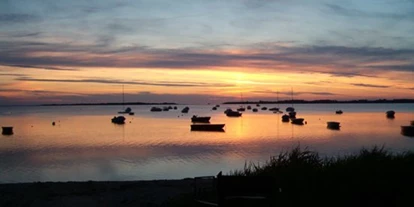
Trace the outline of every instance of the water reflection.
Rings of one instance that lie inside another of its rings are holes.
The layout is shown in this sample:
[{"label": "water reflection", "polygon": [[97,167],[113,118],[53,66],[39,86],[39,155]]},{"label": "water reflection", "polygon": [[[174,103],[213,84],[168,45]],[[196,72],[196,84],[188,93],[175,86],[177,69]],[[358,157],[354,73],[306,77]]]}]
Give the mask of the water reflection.
[{"label": "water reflection", "polygon": [[[128,117],[125,125],[116,125],[109,122],[112,115],[111,108],[100,108],[100,112],[90,114],[67,112],[62,116],[61,110],[47,113],[25,113],[19,116],[3,116],[0,120],[0,124],[6,123],[14,127],[14,135],[0,138],[0,175],[0,182],[87,180],[114,180],[180,178],[192,176],[214,174],[221,170],[228,171],[242,167],[245,161],[263,161],[283,150],[287,150],[298,145],[319,151],[324,155],[335,155],[357,151],[363,146],[382,145],[397,151],[414,148],[414,142],[400,134],[400,125],[406,125],[414,116],[412,112],[398,113],[394,120],[386,119],[383,112],[361,112],[348,110],[339,116],[332,112],[322,111],[316,114],[314,109],[307,111],[300,111],[300,116],[306,119],[307,125],[294,125],[290,123],[282,123],[280,115],[264,111],[256,113],[246,111],[241,118],[228,118],[220,111],[211,111],[208,106],[190,107],[194,114],[212,116],[212,123],[226,123],[225,133],[203,132],[190,132],[191,114],[180,116],[178,112],[163,112],[153,115],[142,108],[135,109],[135,117]],[[341,123],[341,130],[329,130],[326,126],[327,121],[336,121]],[[56,125],[52,126],[51,121],[56,121]]]}]

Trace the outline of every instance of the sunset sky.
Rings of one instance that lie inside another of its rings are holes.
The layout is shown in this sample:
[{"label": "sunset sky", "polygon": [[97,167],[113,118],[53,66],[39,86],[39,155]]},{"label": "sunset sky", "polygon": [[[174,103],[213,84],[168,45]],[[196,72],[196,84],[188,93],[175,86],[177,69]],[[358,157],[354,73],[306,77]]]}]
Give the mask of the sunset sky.
[{"label": "sunset sky", "polygon": [[289,99],[292,88],[296,99],[335,99],[339,100],[392,98],[414,98],[414,0],[356,0],[352,1],[306,0],[142,0],[97,0],[93,1],[75,0],[0,0],[0,104],[76,103],[83,102],[122,102],[122,86],[124,86],[127,101],[136,102],[219,103],[225,101],[244,100],[276,100],[278,94],[280,100]]}]

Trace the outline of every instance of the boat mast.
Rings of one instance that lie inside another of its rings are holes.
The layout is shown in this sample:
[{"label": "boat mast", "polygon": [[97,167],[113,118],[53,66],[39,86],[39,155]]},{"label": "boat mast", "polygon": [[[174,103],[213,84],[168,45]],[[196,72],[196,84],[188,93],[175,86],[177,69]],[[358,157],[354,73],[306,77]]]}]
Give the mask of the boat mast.
[{"label": "boat mast", "polygon": [[124,100],[124,85],[122,85],[123,98],[122,99],[123,103],[122,101],[123,110],[125,111]]}]

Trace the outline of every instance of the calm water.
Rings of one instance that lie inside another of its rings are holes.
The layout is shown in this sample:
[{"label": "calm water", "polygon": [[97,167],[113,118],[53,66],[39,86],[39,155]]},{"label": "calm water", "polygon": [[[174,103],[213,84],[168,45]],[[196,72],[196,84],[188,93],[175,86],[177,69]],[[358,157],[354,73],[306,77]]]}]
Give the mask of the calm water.
[{"label": "calm water", "polygon": [[[229,118],[222,113],[228,105],[223,105],[216,111],[212,111],[210,106],[191,106],[188,114],[181,116],[180,110],[164,112],[149,112],[150,106],[132,106],[135,116],[127,116],[127,123],[121,126],[112,124],[110,120],[122,106],[73,106],[51,107],[0,107],[0,126],[14,126],[14,136],[0,136],[0,182],[60,181],[174,179],[204,175],[214,175],[221,171],[225,172],[242,168],[246,161],[262,162],[281,151],[290,149],[298,145],[319,151],[324,155],[337,155],[356,152],[364,146],[382,145],[394,151],[414,150],[414,139],[400,135],[400,126],[409,124],[409,120],[414,120],[414,104],[299,104],[294,106],[298,112],[298,117],[303,117],[307,121],[306,125],[300,126],[281,122],[281,115],[274,114],[269,111],[260,111],[256,113],[247,110],[241,118]],[[225,132],[190,132],[190,117],[194,114],[212,116],[211,123],[226,123]],[[341,121],[341,130],[337,131],[326,129],[326,121]],[[391,120],[385,117],[386,110],[396,110],[396,118]],[[337,115],[333,112],[341,108],[345,114]],[[279,105],[283,110],[287,105]],[[56,121],[56,126],[52,126],[52,121]],[[271,108],[277,105],[266,105]]]}]

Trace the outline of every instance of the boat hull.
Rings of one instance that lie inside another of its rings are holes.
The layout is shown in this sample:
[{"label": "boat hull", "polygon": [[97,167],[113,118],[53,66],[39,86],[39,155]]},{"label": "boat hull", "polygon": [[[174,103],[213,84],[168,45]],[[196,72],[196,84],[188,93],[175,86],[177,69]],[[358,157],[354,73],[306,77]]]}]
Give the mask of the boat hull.
[{"label": "boat hull", "polygon": [[193,123],[208,123],[210,122],[210,118],[212,117],[192,117],[191,120]]},{"label": "boat hull", "polygon": [[338,122],[327,122],[327,128],[337,130],[341,129],[340,128],[340,123]]},{"label": "boat hull", "polygon": [[401,134],[405,136],[407,136],[414,137],[414,125],[409,125],[411,126],[401,126]]},{"label": "boat hull", "polygon": [[304,119],[302,118],[294,118],[296,119],[292,119],[291,122],[293,124],[299,125],[303,125],[304,123],[303,124]]},{"label": "boat hull", "polygon": [[192,124],[191,127],[191,131],[224,131],[223,127],[224,129],[225,124]]},{"label": "boat hull", "polygon": [[2,134],[5,135],[12,135],[13,133],[13,127],[2,127]]}]

